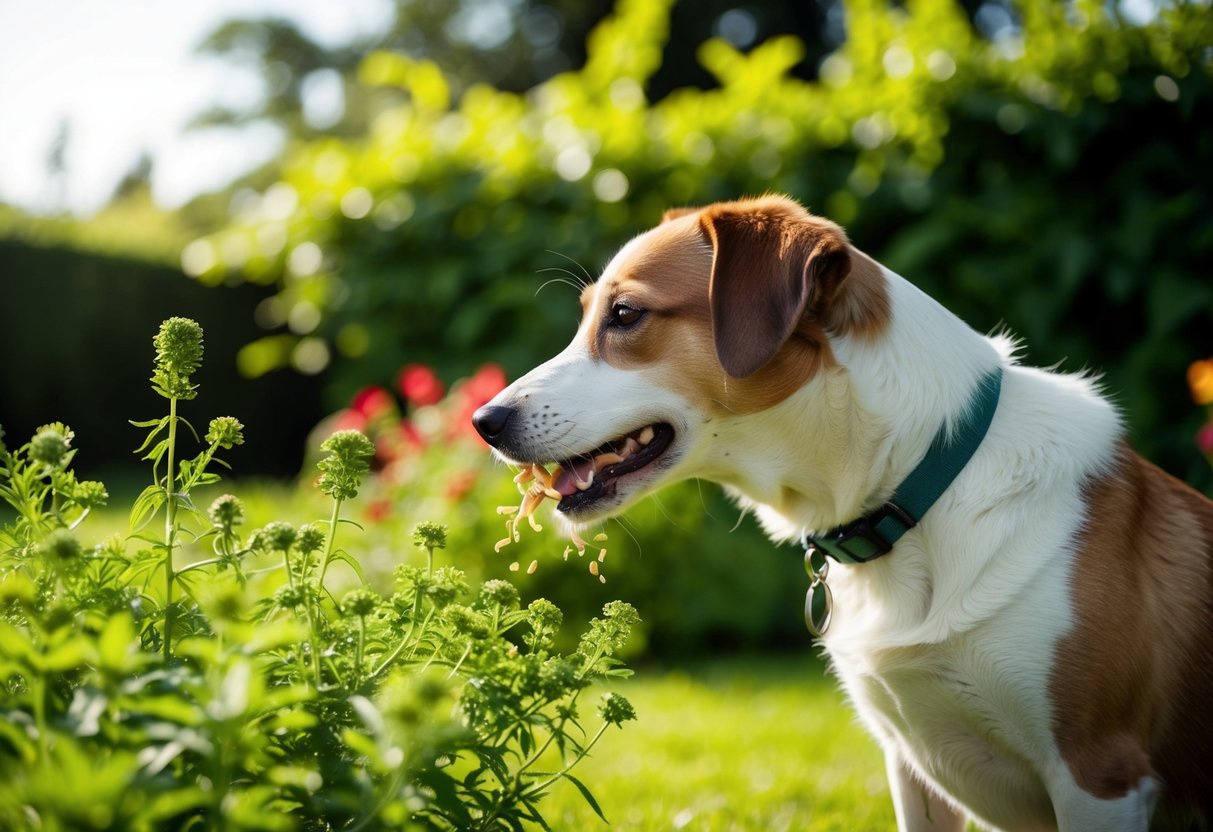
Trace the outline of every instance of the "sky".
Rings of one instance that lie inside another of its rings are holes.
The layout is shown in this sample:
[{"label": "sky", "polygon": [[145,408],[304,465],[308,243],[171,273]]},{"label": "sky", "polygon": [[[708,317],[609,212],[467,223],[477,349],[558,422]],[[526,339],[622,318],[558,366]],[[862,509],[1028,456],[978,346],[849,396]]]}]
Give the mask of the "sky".
[{"label": "sky", "polygon": [[[196,45],[218,24],[233,17],[281,16],[293,19],[310,35],[327,44],[341,43],[385,24],[389,0],[17,0],[0,0],[0,200],[39,214],[65,208],[85,215],[102,206],[145,150],[153,154],[153,195],[164,207],[175,207],[201,192],[217,188],[273,156],[283,141],[272,127],[187,131],[184,127],[195,115],[218,103],[237,107],[258,100],[261,82],[254,72],[194,53]],[[69,131],[62,193],[47,175],[49,150],[65,120]]]}]

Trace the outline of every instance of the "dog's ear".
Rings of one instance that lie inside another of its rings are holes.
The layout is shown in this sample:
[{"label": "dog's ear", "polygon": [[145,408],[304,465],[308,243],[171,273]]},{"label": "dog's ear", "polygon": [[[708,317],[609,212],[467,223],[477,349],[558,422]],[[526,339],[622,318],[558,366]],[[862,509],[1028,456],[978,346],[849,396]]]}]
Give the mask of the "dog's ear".
[{"label": "dog's ear", "polygon": [[769,362],[786,342],[806,313],[821,314],[850,270],[851,261],[844,231],[832,223],[810,215],[791,199],[767,198],[750,202],[727,203],[705,209],[699,223],[714,250],[708,296],[718,360],[729,375],[736,378],[748,377]]},{"label": "dog's ear", "polygon": [[703,209],[696,207],[679,207],[669,209],[664,212],[661,218],[661,224],[698,212]]}]

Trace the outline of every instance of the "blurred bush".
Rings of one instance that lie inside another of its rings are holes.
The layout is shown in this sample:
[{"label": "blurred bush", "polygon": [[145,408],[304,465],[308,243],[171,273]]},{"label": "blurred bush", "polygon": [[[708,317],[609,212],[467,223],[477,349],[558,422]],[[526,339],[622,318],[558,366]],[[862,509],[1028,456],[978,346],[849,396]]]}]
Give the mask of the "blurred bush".
[{"label": "blurred bush", "polygon": [[1108,386],[1128,413],[1137,445],[1171,469],[1207,486],[1208,475],[1191,446],[1197,419],[1184,397],[1183,370],[1213,329],[1213,289],[1206,272],[1213,241],[1213,138],[1196,119],[1210,104],[1213,22],[1207,3],[1164,5],[1143,22],[1124,18],[1113,3],[1024,0],[979,34],[956,0],[920,0],[902,7],[872,0],[845,3],[847,40],[821,63],[815,82],[791,76],[804,48],[794,37],[773,37],[744,55],[719,38],[702,44],[699,59],[720,83],[714,90],[681,89],[653,103],[645,96],[668,36],[671,0],[623,0],[589,38],[586,64],[519,95],[476,84],[458,95],[436,64],[381,51],[362,62],[362,83],[404,90],[407,102],[380,112],[364,137],[300,141],[285,160],[281,180],[265,189],[226,230],[188,245],[182,264],[206,284],[240,276],[277,287],[257,316],[272,333],[243,348],[240,367],[252,377],[289,364],[310,372],[331,365],[330,402],[344,401],[365,381],[387,378],[406,361],[425,361],[451,379],[490,359],[516,374],[563,345],[576,326],[577,304],[561,286],[535,294],[549,276],[593,274],[625,239],[655,222],[663,208],[771,190],[788,192],[849,227],[854,242],[913,280],[983,331],[1003,325],[1026,337],[1030,362],[1107,370]]}]

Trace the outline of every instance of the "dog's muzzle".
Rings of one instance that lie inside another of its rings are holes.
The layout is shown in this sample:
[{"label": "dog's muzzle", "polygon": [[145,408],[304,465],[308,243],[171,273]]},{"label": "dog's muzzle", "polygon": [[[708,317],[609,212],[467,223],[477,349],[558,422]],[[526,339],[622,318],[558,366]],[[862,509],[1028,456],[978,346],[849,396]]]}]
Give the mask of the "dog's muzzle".
[{"label": "dog's muzzle", "polygon": [[477,409],[472,417],[473,425],[481,437],[491,446],[495,448],[503,438],[510,421],[516,412],[513,408],[499,405],[488,404]]}]

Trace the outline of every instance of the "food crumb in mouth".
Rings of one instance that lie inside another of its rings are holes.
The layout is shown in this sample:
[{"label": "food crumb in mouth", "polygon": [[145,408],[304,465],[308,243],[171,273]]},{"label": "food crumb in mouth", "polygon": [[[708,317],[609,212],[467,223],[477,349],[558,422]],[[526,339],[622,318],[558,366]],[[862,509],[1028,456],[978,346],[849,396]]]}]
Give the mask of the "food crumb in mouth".
[{"label": "food crumb in mouth", "polygon": [[[543,526],[538,523],[534,515],[544,500],[549,498],[559,502],[563,495],[553,487],[553,481],[562,473],[559,463],[551,473],[540,463],[529,463],[512,478],[522,495],[520,505],[500,506],[496,509],[498,514],[507,518],[505,522],[506,536],[494,544],[494,551],[498,553],[507,546],[520,541],[520,522],[524,517],[535,532],[543,531]],[[562,556],[566,561],[575,547],[579,557],[584,557],[589,543],[574,530],[570,534],[572,546],[565,546]],[[605,577],[599,573],[599,564],[605,561],[606,548],[596,547],[600,549],[597,560],[589,562],[591,574],[599,577],[601,583],[605,583]],[[608,539],[606,533],[599,533],[592,538],[595,544],[605,543]],[[527,569],[527,574],[533,574],[539,565],[537,560],[531,563]],[[519,571],[521,567],[517,561],[509,565],[510,571]]]}]

